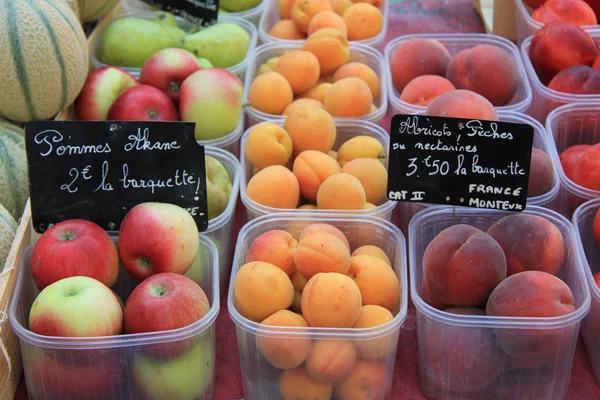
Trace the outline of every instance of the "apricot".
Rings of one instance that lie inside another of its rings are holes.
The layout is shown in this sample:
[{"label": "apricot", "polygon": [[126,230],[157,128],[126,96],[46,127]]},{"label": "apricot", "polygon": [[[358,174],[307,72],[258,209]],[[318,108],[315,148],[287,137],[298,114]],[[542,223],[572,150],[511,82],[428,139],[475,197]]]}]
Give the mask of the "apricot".
[{"label": "apricot", "polygon": [[269,122],[265,122],[252,127],[247,136],[244,149],[246,157],[251,164],[259,169],[263,169],[272,165],[286,165],[292,156],[293,145],[292,140],[289,135],[280,125]]},{"label": "apricot", "polygon": [[562,21],[557,21],[546,25],[539,30],[533,37],[529,51],[529,55],[532,64],[540,80],[543,84],[547,84],[559,72],[572,66],[581,65],[591,66],[598,55],[597,48],[589,34],[577,25]]},{"label": "apricot", "polygon": [[303,49],[312,53],[316,56],[319,61],[321,74],[325,76],[334,73],[337,69],[348,61],[350,56],[350,52],[348,40],[345,34],[340,30],[333,28],[321,28],[310,35],[304,44]]},{"label": "apricot", "polygon": [[535,20],[543,24],[547,24],[556,21],[566,21],[580,26],[591,25],[597,25],[598,21],[593,9],[588,4],[581,0],[549,0],[544,3],[531,14],[531,17]]},{"label": "apricot", "polygon": [[374,362],[370,360],[359,360],[351,374],[341,382],[335,385],[334,389],[338,400],[384,400],[389,398],[391,390],[391,371],[389,371],[385,362]]},{"label": "apricot", "polygon": [[337,161],[337,151],[330,150],[327,154],[332,158]]},{"label": "apricot", "polygon": [[371,91],[373,99],[377,98],[380,92],[380,81],[374,70],[366,64],[359,62],[350,62],[343,65],[335,71],[332,80],[334,83],[346,78],[354,77],[363,80],[369,87]]},{"label": "apricot", "polygon": [[343,19],[348,29],[348,40],[365,40],[376,36],[383,30],[383,15],[380,9],[368,3],[355,3],[346,10],[343,15]]},{"label": "apricot", "polygon": [[[389,333],[381,337],[372,339],[355,341],[356,351],[359,358],[368,359],[381,359],[395,352],[397,341],[396,335]],[[383,325],[393,320],[394,316],[388,309],[375,305],[363,305],[358,319],[352,328],[369,328]]]},{"label": "apricot", "polygon": [[477,307],[484,304],[492,291],[507,275],[507,263],[502,247],[488,234],[470,225],[458,224],[445,229],[438,234],[426,248],[423,258],[424,279],[429,287],[431,294],[441,302],[448,305]]},{"label": "apricot", "polygon": [[308,201],[312,202],[316,201],[317,193],[320,186],[324,180],[333,175],[342,172],[339,164],[325,153],[314,150],[306,150],[299,154],[294,161],[293,168],[293,172],[299,182],[300,188],[300,192]]},{"label": "apricot", "polygon": [[442,43],[434,39],[418,38],[411,38],[401,43],[391,55],[390,66],[389,66],[392,79],[393,85],[398,92],[402,92],[406,85],[415,78],[424,75],[436,75],[445,77],[448,66],[451,60],[451,55]]},{"label": "apricot", "polygon": [[360,181],[355,177],[347,173],[340,173],[328,177],[321,185],[317,194],[317,205],[319,209],[344,210],[357,210],[364,209],[366,201],[366,193]]},{"label": "apricot", "polygon": [[333,11],[321,11],[312,18],[308,26],[307,34],[310,35],[319,29],[328,27],[338,29],[346,35],[348,34],[348,29],[342,17]]},{"label": "apricot", "polygon": [[234,295],[235,305],[240,314],[246,318],[256,322],[260,322],[276,312],[282,310],[289,308],[293,301],[294,295],[294,288],[288,275],[275,265],[264,262],[249,262],[242,266],[235,277],[234,288]]},{"label": "apricot", "polygon": [[[257,345],[261,353],[270,364],[279,369],[289,369],[294,368],[302,364],[310,352],[311,346],[311,340],[308,336],[305,338],[300,338],[274,337],[257,335]],[[261,322],[262,325],[284,327],[306,327],[308,326],[303,317],[289,310],[279,310]]]},{"label": "apricot", "polygon": [[296,367],[298,368],[285,370],[282,374],[279,382],[281,395],[284,400],[331,400],[333,393],[333,385],[325,383],[318,383],[311,379],[303,367]]},{"label": "apricot", "polygon": [[573,181],[579,185],[592,190],[600,191],[600,144],[597,144],[582,152],[578,163],[573,173]]},{"label": "apricot", "polygon": [[412,80],[407,84],[401,94],[400,99],[401,100],[410,104],[421,106],[429,106],[431,102],[441,95],[455,90],[454,86],[450,81],[443,77],[435,75],[423,75]]},{"label": "apricot", "polygon": [[321,103],[323,109],[324,107],[325,99],[327,94],[332,86],[332,83],[321,83],[306,92],[299,95],[299,99],[312,99],[317,101]]},{"label": "apricot", "polygon": [[278,12],[281,19],[291,19],[291,13],[294,2],[294,0],[278,0]]},{"label": "apricot", "polygon": [[342,168],[349,162],[355,159],[362,158],[370,158],[379,160],[384,166],[386,157],[383,145],[377,138],[364,135],[360,135],[352,138],[343,143],[338,150],[337,155],[337,160]]},{"label": "apricot", "polygon": [[314,210],[319,208],[315,205],[311,204],[305,204],[303,205],[298,207],[298,209],[307,210]]},{"label": "apricot", "polygon": [[296,271],[292,277],[291,276],[291,281],[296,291],[303,292],[305,286],[308,281],[304,276],[297,271]]},{"label": "apricot", "polygon": [[534,148],[532,151],[531,157],[527,196],[530,197],[540,196],[551,191],[554,185],[554,169],[550,157],[545,153],[542,150]]},{"label": "apricot", "polygon": [[474,92],[467,90],[455,90],[441,95],[431,102],[426,111],[426,115],[444,117],[498,121],[498,116],[494,107],[486,98]]},{"label": "apricot", "polygon": [[309,98],[300,98],[295,100],[289,105],[285,109],[282,114],[284,116],[288,116],[293,110],[298,109],[304,110],[308,106],[314,106],[320,108],[324,108],[323,104],[317,100]]},{"label": "apricot", "polygon": [[275,65],[279,59],[279,57],[273,57],[269,59],[259,67],[258,74],[259,75],[263,74],[267,72],[274,72]]},{"label": "apricot", "polygon": [[306,91],[312,88],[316,83],[320,75],[320,69],[319,62],[313,54],[307,51],[295,50],[286,53],[280,57],[275,67],[275,71],[279,73],[286,78],[290,85],[294,94],[298,94]]},{"label": "apricot", "polygon": [[289,308],[289,310],[295,313],[300,314],[301,314],[301,300],[302,292],[295,290],[294,294],[294,298],[292,304]]},{"label": "apricot", "polygon": [[510,103],[519,88],[520,80],[518,68],[516,63],[507,52],[500,48],[492,45],[479,45],[472,48],[464,50],[455,55],[448,66],[447,75],[448,80],[458,89],[470,90],[483,96],[495,106],[504,106]]},{"label": "apricot", "polygon": [[322,232],[318,232],[306,236],[301,239],[295,252],[294,259],[298,272],[304,277],[309,280],[318,273],[337,272],[337,273],[346,274],[350,267],[350,252],[342,241],[337,237],[331,234]]},{"label": "apricot", "polygon": [[310,225],[303,229],[299,237],[299,241],[306,237],[315,233],[327,233],[335,236],[343,242],[348,250],[350,252],[350,246],[347,238],[343,232],[334,226],[329,224],[321,223],[315,223]]},{"label": "apricot", "polygon": [[587,66],[580,65],[578,66],[573,66],[561,71],[553,77],[547,88],[565,93],[576,94],[600,94],[600,70]]},{"label": "apricot", "polygon": [[371,158],[359,158],[346,163],[342,169],[342,173],[347,173],[357,178],[361,183],[365,191],[366,197],[366,201],[373,204],[378,205],[385,201],[387,192],[388,174],[386,169],[378,160]]},{"label": "apricot", "polygon": [[449,305],[443,303],[432,294],[429,287],[427,280],[423,279],[421,286],[421,291],[420,289],[419,295],[424,302],[430,306],[439,310],[443,310],[450,307]]},{"label": "apricot", "polygon": [[291,17],[300,31],[305,33],[308,31],[309,23],[314,16],[323,11],[332,11],[333,9],[329,1],[330,0],[295,0],[291,10]]},{"label": "apricot", "polygon": [[537,270],[556,275],[560,272],[564,260],[565,248],[564,240],[561,232],[554,224],[544,217],[522,213],[503,217],[490,226],[487,232],[503,249],[506,259],[508,276],[525,271]]},{"label": "apricot", "polygon": [[352,257],[362,255],[367,255],[375,257],[380,259],[390,266],[391,266],[391,262],[389,258],[385,252],[379,247],[372,245],[365,245],[355,249],[351,254]]},{"label": "apricot", "polygon": [[293,92],[290,85],[284,76],[276,72],[267,72],[257,76],[251,84],[248,93],[248,97],[250,105],[259,111],[270,114],[281,114],[286,107],[293,101]]},{"label": "apricot", "polygon": [[362,299],[362,305],[376,305],[385,308],[391,312],[395,312],[399,306],[400,298],[402,289],[395,273],[385,261],[373,256],[365,255],[352,256],[348,276],[352,278],[360,290]]},{"label": "apricot", "polygon": [[366,115],[370,113],[373,102],[373,97],[369,87],[362,79],[351,77],[345,78],[336,82],[332,85],[325,98],[325,108],[333,117],[358,117]]},{"label": "apricot", "polygon": [[342,17],[345,12],[353,3],[351,0],[330,0],[330,2],[332,6],[334,12]]},{"label": "apricot", "polygon": [[377,206],[371,203],[367,202],[366,201],[364,209],[369,209],[376,208]]},{"label": "apricot", "polygon": [[284,19],[279,21],[270,29],[268,33],[272,36],[279,39],[288,40],[302,40],[306,39],[306,34],[300,31],[297,27],[293,20],[289,19]]},{"label": "apricot", "polygon": [[332,149],[334,143],[336,138],[336,127],[333,119],[327,111],[318,107],[308,106],[301,110],[292,110],[288,115],[284,124],[284,128],[289,134],[292,139],[293,145],[293,154],[296,156],[307,150],[316,150],[325,153]]},{"label": "apricot", "polygon": [[299,243],[287,232],[282,230],[271,230],[260,235],[254,240],[248,251],[246,262],[260,261],[269,263],[278,267],[291,277],[296,273],[296,268],[294,262],[294,253]]},{"label": "apricot", "polygon": [[247,194],[249,198],[262,205],[275,208],[296,208],[300,199],[299,185],[297,180],[292,171],[283,166],[275,165],[264,168],[261,170],[249,180],[246,189]]},{"label": "apricot", "polygon": [[357,357],[355,348],[351,341],[343,340],[314,340],[310,353],[306,360],[306,369],[308,374],[315,382],[324,383],[336,383],[340,382],[349,376],[355,366]]},{"label": "apricot", "polygon": [[302,296],[302,312],[307,323],[312,327],[351,328],[359,317],[362,302],[361,293],[358,287],[350,277],[339,273],[331,272],[329,273],[318,273],[309,280],[304,289]]},{"label": "apricot", "polygon": [[379,8],[383,5],[384,1],[385,0],[352,0],[353,3],[367,3]]},{"label": "apricot", "polygon": [[583,153],[592,147],[592,145],[582,144],[578,145],[572,146],[561,152],[559,157],[562,167],[566,177],[572,180],[576,170],[583,155]]}]

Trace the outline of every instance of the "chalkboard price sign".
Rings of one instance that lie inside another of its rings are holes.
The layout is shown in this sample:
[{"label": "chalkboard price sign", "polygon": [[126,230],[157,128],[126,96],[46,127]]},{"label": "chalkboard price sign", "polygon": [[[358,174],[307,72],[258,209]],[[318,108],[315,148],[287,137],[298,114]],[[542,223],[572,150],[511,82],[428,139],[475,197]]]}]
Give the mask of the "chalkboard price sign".
[{"label": "chalkboard price sign", "polygon": [[217,22],[219,5],[219,0],[142,0],[142,2],[179,16],[193,23],[204,27],[212,25]]},{"label": "chalkboard price sign", "polygon": [[531,125],[491,121],[412,115],[395,115],[391,121],[388,184],[388,196],[389,200],[462,206],[479,208],[521,211],[526,208],[530,164],[534,130]]},{"label": "chalkboard price sign", "polygon": [[42,233],[52,225],[68,219],[80,218],[95,222],[108,231],[118,230],[121,222],[128,211],[136,205],[145,202],[160,202],[176,204],[184,208],[193,216],[200,232],[208,227],[204,147],[198,144],[194,136],[195,123],[185,122],[131,122],[109,121],[33,121],[25,125],[26,147],[29,169],[30,194],[33,226],[37,232]]}]

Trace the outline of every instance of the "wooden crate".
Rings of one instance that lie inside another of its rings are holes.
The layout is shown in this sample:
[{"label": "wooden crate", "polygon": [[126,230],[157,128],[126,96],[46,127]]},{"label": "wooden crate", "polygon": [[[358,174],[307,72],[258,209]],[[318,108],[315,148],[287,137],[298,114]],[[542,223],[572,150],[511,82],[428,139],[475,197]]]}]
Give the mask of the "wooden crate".
[{"label": "wooden crate", "polygon": [[516,8],[514,0],[473,0],[473,4],[482,17],[487,32],[495,34],[506,38],[512,41],[516,41]]}]

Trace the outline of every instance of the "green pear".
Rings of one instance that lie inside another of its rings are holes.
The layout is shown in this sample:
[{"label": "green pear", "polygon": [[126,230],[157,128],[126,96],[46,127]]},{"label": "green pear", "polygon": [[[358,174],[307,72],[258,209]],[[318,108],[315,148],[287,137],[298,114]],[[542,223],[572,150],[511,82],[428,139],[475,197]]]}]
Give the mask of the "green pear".
[{"label": "green pear", "polygon": [[186,33],[178,27],[171,26],[161,22],[134,17],[126,17],[113,21],[103,35],[98,57],[103,63],[114,66],[127,67],[136,67],[141,68],[148,58],[162,49],[176,47],[181,47],[182,40]]},{"label": "green pear", "polygon": [[213,67],[212,63],[208,60],[204,58],[200,57],[198,57],[198,60],[202,68],[213,68]]},{"label": "green pear", "polygon": [[228,173],[221,162],[210,156],[205,156],[206,174],[207,195],[208,215],[209,220],[216,218],[224,212],[228,204],[232,189],[232,183]]},{"label": "green pear", "polygon": [[170,26],[176,27],[178,26],[177,21],[175,17],[172,13],[163,11],[161,11],[155,16],[154,21],[160,23]]},{"label": "green pear", "polygon": [[200,57],[208,59],[215,67],[222,68],[227,68],[235,65],[242,61],[246,56],[250,43],[250,36],[246,30],[233,23],[223,22],[211,26],[196,33],[184,37],[182,47]]},{"label": "green pear", "polygon": [[220,0],[219,6],[224,9],[231,12],[239,12],[248,10],[253,8],[257,6],[261,3],[261,0]]}]

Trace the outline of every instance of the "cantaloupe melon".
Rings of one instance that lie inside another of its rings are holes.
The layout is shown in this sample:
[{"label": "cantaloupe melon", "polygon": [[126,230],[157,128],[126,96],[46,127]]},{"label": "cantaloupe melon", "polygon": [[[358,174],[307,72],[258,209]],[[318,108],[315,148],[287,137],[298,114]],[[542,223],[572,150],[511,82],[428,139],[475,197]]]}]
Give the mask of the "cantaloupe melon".
[{"label": "cantaloupe melon", "polygon": [[24,131],[19,127],[11,124],[4,121],[0,121],[0,204],[16,219],[20,218],[23,212],[25,204],[29,195],[27,160],[24,141]]},{"label": "cantaloupe melon", "polygon": [[62,0],[0,0],[0,116],[13,121],[24,122],[31,120],[50,119],[72,103],[84,85],[89,66],[89,54],[87,42],[81,25],[72,9]]},{"label": "cantaloupe melon", "polygon": [[15,220],[5,208],[0,205],[0,272],[2,271],[5,265],[8,254],[15,237],[18,226],[17,222]]},{"label": "cantaloupe melon", "polygon": [[95,20],[104,16],[120,1],[118,0],[78,0],[80,13],[81,18],[82,22],[87,22]]}]

